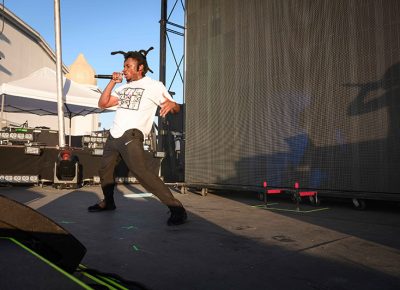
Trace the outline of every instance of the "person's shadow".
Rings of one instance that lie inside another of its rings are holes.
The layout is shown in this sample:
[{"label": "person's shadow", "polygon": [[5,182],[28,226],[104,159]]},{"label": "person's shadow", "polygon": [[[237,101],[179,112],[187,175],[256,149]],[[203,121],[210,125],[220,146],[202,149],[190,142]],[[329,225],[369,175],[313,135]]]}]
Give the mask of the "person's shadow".
[{"label": "person's shadow", "polygon": [[[360,84],[346,84],[346,86],[355,86],[359,88],[359,91],[357,96],[350,104],[347,111],[349,116],[354,116],[368,113],[379,110],[384,107],[387,107],[388,113],[388,127],[387,140],[400,139],[400,63],[398,62],[389,67],[385,73],[382,79],[372,82]],[[376,98],[369,100],[367,100],[368,95],[379,89],[383,89],[384,93]]]}]

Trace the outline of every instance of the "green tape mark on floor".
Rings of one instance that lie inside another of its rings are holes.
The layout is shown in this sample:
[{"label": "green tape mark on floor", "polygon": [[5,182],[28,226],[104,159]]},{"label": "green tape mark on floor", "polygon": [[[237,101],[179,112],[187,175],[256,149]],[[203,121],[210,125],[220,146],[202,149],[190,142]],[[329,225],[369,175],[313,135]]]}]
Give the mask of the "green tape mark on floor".
[{"label": "green tape mark on floor", "polygon": [[133,226],[124,226],[121,228],[129,230],[132,229],[137,229],[137,227]]},{"label": "green tape mark on floor", "polygon": [[267,207],[265,204],[259,205],[255,205],[251,207],[264,208],[268,208],[268,206],[273,205],[277,205],[279,203],[268,203],[268,205]]},{"label": "green tape mark on floor", "polygon": [[275,208],[271,208],[267,207],[263,209],[270,210],[282,211],[291,212],[304,213],[308,213],[327,210],[330,208],[321,208],[309,210],[301,210],[291,209]]}]

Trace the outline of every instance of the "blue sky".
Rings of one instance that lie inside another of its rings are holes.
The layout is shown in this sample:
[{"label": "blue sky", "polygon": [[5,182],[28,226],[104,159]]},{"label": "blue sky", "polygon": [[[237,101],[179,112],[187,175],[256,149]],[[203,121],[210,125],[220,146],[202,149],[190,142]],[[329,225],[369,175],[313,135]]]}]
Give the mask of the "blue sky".
[{"label": "blue sky", "polygon": [[[149,67],[155,72],[147,74],[152,78],[159,79],[159,63],[161,0],[120,0],[116,1],[102,0],[60,0],[61,10],[61,32],[62,54],[63,63],[68,66],[72,64],[77,57],[79,53],[83,53],[89,64],[93,67],[97,74],[110,74],[114,71],[121,71],[123,64],[123,55],[109,55],[113,51],[123,51],[145,49],[153,46],[154,50],[149,53],[148,58]],[[55,51],[54,13],[54,0],[4,0],[5,6],[40,34]],[[183,84],[178,74],[170,88],[171,82],[176,70],[175,60],[167,43],[167,77],[166,86],[176,93],[174,97],[179,103],[183,103]],[[168,9],[169,21],[184,26],[184,14],[182,6],[183,0],[168,0]],[[178,63],[183,53],[183,37],[172,33],[168,33]],[[112,124],[113,113],[108,113],[101,116],[102,127],[108,129]],[[104,89],[108,81],[104,80],[98,80],[99,89]],[[182,30],[169,26],[175,30],[182,32]],[[175,4],[175,9],[171,10]]]}]

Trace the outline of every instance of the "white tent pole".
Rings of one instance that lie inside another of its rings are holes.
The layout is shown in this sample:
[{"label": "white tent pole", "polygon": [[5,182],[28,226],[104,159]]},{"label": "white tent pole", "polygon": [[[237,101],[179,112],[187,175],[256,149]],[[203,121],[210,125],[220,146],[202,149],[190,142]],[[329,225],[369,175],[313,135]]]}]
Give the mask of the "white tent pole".
[{"label": "white tent pole", "polygon": [[4,117],[4,102],[5,94],[2,94],[1,107],[1,116],[0,120],[1,118],[0,129],[4,128],[3,127],[3,122],[6,123]]},{"label": "white tent pole", "polygon": [[71,146],[71,137],[72,121],[72,117],[70,112],[69,114],[69,144],[68,142],[69,146],[70,148]]},{"label": "white tent pole", "polygon": [[61,36],[61,32],[60,9],[60,0],[54,0],[54,9],[55,31],[56,53],[56,69],[57,91],[57,107],[58,111],[59,139],[59,145],[60,149],[65,147],[65,132],[64,121],[63,98],[63,86],[62,63],[62,59]]}]

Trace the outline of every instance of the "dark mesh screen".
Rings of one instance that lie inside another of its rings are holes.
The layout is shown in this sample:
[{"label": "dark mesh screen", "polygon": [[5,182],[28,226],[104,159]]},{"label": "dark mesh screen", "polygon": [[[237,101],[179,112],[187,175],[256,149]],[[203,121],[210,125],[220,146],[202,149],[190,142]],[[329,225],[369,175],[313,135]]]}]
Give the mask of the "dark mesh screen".
[{"label": "dark mesh screen", "polygon": [[266,179],[271,186],[292,187],[295,181],[300,181],[300,186],[320,189],[377,192],[399,192],[397,188],[400,175],[400,1],[396,0],[324,0],[247,0],[187,0],[186,103],[186,145],[185,182],[190,183],[203,183],[227,185],[258,186]]}]

